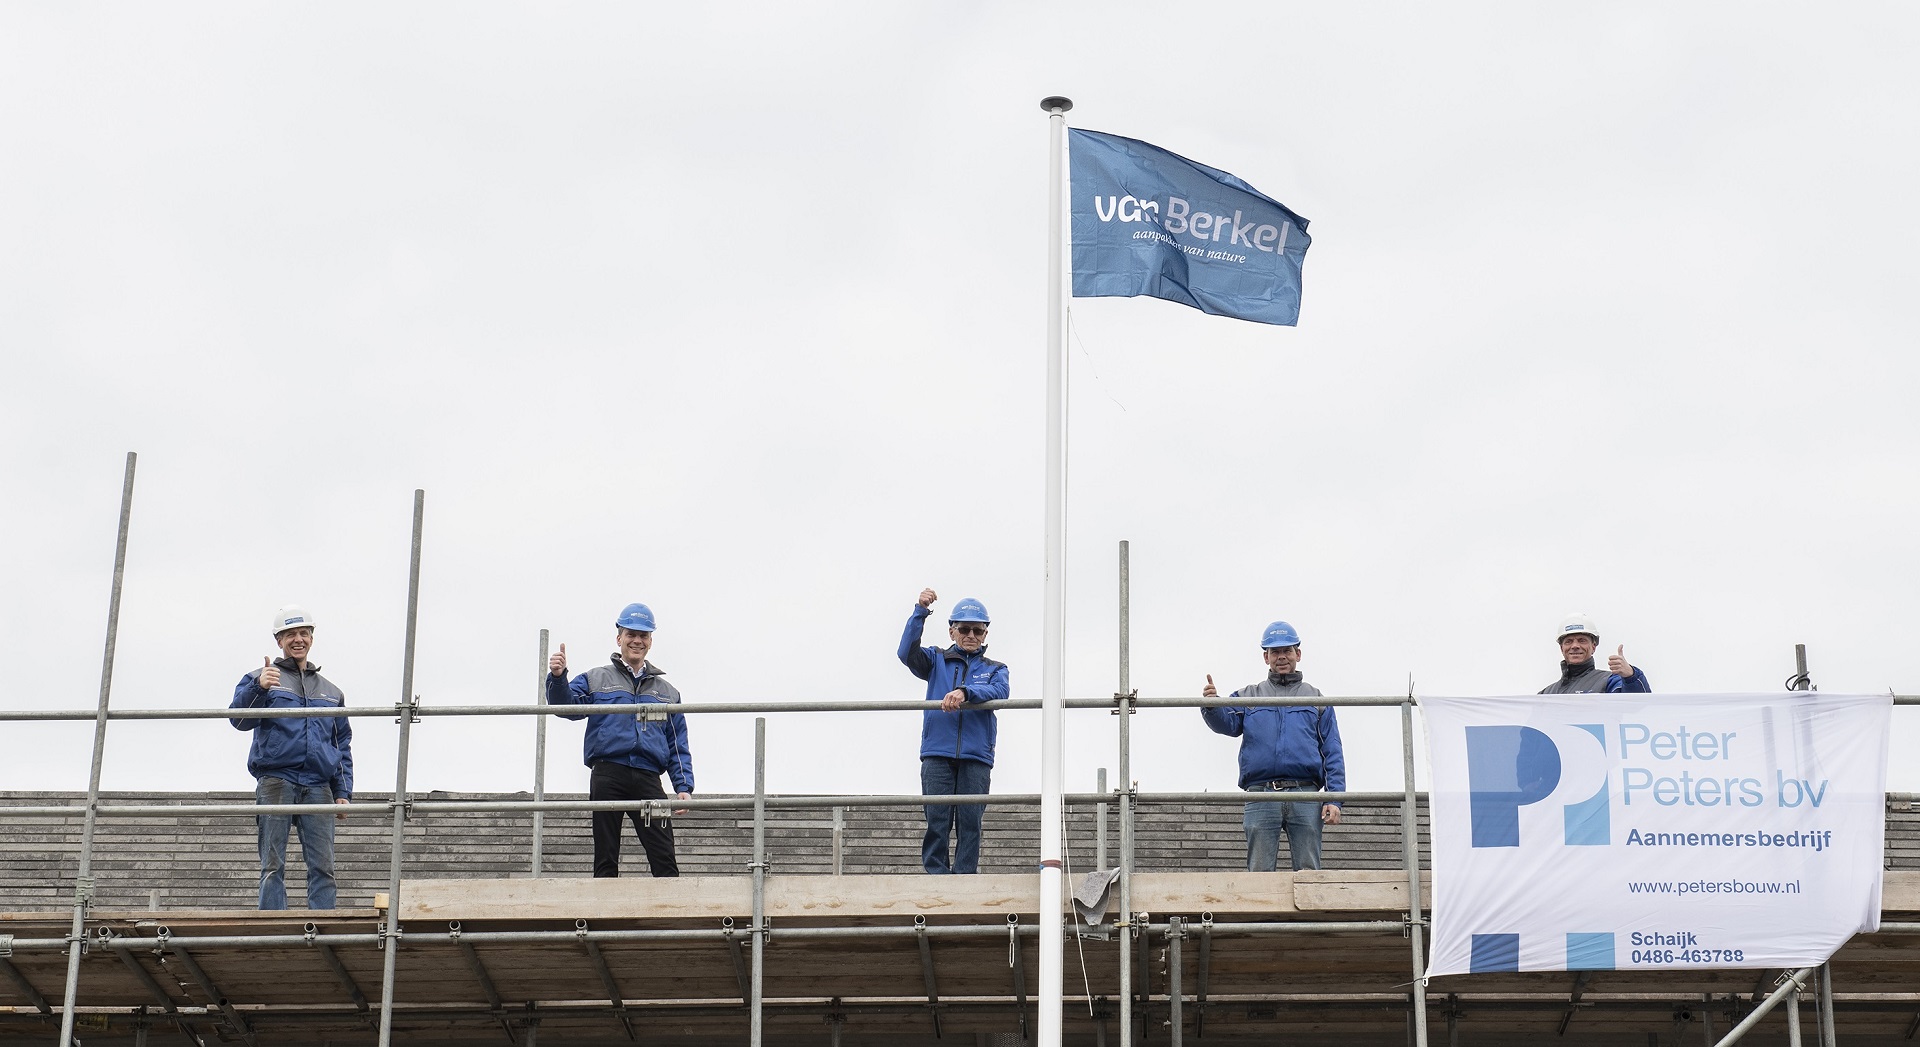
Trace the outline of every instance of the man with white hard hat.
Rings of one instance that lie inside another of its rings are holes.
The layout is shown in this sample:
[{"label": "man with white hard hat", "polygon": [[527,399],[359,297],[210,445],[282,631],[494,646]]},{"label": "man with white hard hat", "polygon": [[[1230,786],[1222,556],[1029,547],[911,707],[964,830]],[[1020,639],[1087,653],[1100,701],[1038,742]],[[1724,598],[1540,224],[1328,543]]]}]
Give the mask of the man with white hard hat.
[{"label": "man with white hard hat", "polygon": [[[231,718],[234,728],[253,733],[247,768],[256,778],[256,800],[261,805],[349,803],[353,785],[350,721],[345,716],[316,717]],[[287,605],[274,612],[272,634],[283,655],[280,659],[264,658],[263,668],[250,671],[236,686],[230,709],[338,709],[344,706],[343,691],[319,674],[319,666],[308,661],[316,631],[313,616],[301,606]],[[297,829],[306,870],[308,908],[318,910],[336,908],[333,847],[335,818],[324,814],[265,814],[256,816],[260,862],[259,909],[282,910],[288,908],[284,878],[289,830]]]},{"label": "man with white hard hat", "polygon": [[1607,657],[1607,667],[1603,669],[1594,664],[1594,655],[1599,643],[1599,630],[1590,616],[1576,613],[1563,618],[1556,638],[1562,655],[1561,678],[1541,690],[1540,694],[1609,693],[1650,693],[1651,687],[1647,677],[1640,669],[1628,663],[1624,656],[1624,644]]},{"label": "man with white hard hat", "polygon": [[[1240,738],[1239,787],[1249,792],[1344,792],[1344,756],[1335,715],[1331,707],[1314,705],[1204,707],[1201,711],[1207,726],[1217,733]],[[1292,870],[1321,869],[1322,826],[1341,822],[1341,806],[1334,802],[1265,801],[1245,804],[1242,821],[1247,841],[1249,871],[1274,871],[1277,867],[1280,835],[1285,832]],[[1322,692],[1305,681],[1296,667],[1303,656],[1299,633],[1285,620],[1269,623],[1262,635],[1262,654],[1269,671],[1267,677],[1231,693],[1230,698],[1318,697]],[[1209,674],[1202,697],[1218,698],[1217,690]]]},{"label": "man with white hard hat", "polygon": [[[920,645],[936,592],[924,588],[909,615],[897,649],[898,658],[914,676],[926,682],[925,699],[939,705],[924,712],[921,751],[922,794],[928,796],[988,794],[997,740],[997,720],[990,703],[1009,697],[1010,679],[1008,666],[986,656],[986,637],[991,619],[980,600],[969,598],[958,601],[949,616],[949,647]],[[984,805],[928,804],[924,809],[927,825],[923,840],[923,868],[930,874],[972,874],[978,872]]]},{"label": "man with white hard hat", "polygon": [[[677,799],[689,799],[695,787],[684,714],[671,712],[661,717],[622,713],[567,715],[570,720],[589,719],[584,738],[584,761],[592,770],[590,792],[591,800],[665,800],[661,774],[671,777]],[[548,704],[598,706],[679,705],[681,694],[648,659],[655,628],[655,616],[647,605],[633,602],[615,618],[617,648],[608,664],[594,666],[568,683],[565,643],[551,656],[546,684]],[[653,877],[677,877],[678,871],[671,821],[664,817],[642,817],[640,811],[593,811],[594,877],[618,877],[622,823],[630,817],[648,860]]]}]

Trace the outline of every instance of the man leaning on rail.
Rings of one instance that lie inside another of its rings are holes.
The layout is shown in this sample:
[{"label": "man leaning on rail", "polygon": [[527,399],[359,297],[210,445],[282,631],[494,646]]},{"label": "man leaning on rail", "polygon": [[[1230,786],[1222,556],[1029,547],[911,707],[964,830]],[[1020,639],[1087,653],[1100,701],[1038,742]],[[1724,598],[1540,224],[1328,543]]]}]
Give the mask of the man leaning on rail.
[{"label": "man leaning on rail", "polygon": [[[997,736],[997,719],[989,703],[1009,697],[1009,667],[986,656],[986,637],[990,621],[984,604],[973,598],[961,599],[949,617],[950,647],[920,646],[936,593],[929,588],[922,591],[907,620],[896,654],[914,675],[927,682],[925,698],[940,705],[924,712],[921,751],[922,793],[927,796],[988,794]],[[977,874],[984,807],[977,805],[929,805],[925,807],[927,827],[923,840],[923,868],[931,874]]]},{"label": "man leaning on rail", "polygon": [[[257,778],[256,799],[260,805],[349,803],[353,784],[350,721],[344,717],[235,718],[229,720],[236,729],[253,733],[247,768]],[[301,607],[280,607],[272,620],[272,634],[283,655],[246,674],[236,687],[230,708],[337,708],[344,705],[343,691],[319,674],[319,666],[308,661],[316,631],[313,616]],[[322,814],[256,816],[260,864],[259,909],[282,910],[288,908],[284,876],[289,828],[297,828],[306,869],[308,907],[317,911],[336,908],[333,846],[335,817]]]},{"label": "man leaning on rail", "polygon": [[[1249,791],[1344,791],[1344,758],[1335,714],[1329,706],[1301,705],[1293,706],[1203,707],[1204,722],[1216,733],[1241,738],[1239,788]],[[1276,870],[1280,834],[1285,831],[1293,870],[1321,868],[1322,826],[1341,822],[1341,806],[1337,803],[1269,801],[1246,804],[1242,819],[1248,847],[1248,871]],[[1274,621],[1264,631],[1261,650],[1269,672],[1266,678],[1231,693],[1229,697],[1261,698],[1321,695],[1296,669],[1303,655],[1298,633],[1286,621]],[[1219,697],[1210,674],[1202,696]]]},{"label": "man leaning on rail", "polygon": [[1651,693],[1650,682],[1642,670],[1628,663],[1624,657],[1624,645],[1619,645],[1614,653],[1609,655],[1607,668],[1603,669],[1594,664],[1594,657],[1599,641],[1599,632],[1592,618],[1575,612],[1562,620],[1557,636],[1557,642],[1562,655],[1561,678],[1541,690],[1540,694],[1604,693]]},{"label": "man leaning on rail", "polygon": [[[672,712],[656,717],[637,714],[566,715],[567,720],[589,719],[584,736],[584,761],[591,769],[590,800],[666,799],[660,780],[662,773],[670,776],[678,799],[689,799],[695,786],[684,714]],[[568,683],[565,644],[550,657],[546,699],[552,705],[679,705],[681,694],[648,659],[655,629],[654,614],[645,604],[631,603],[620,612],[615,623],[617,648],[607,665],[594,666]],[[654,877],[678,877],[671,821],[663,817],[644,818],[636,811],[596,811],[591,815],[594,847],[593,877],[618,877],[622,822],[630,817]]]}]

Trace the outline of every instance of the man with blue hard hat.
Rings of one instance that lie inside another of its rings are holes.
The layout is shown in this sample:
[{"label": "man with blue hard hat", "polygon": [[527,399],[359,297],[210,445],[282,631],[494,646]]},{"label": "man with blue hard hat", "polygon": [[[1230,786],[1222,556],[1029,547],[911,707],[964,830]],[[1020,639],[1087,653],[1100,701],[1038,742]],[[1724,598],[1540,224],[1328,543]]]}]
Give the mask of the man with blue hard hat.
[{"label": "man with blue hard hat", "polygon": [[[949,617],[950,647],[919,646],[936,592],[924,588],[910,614],[898,646],[898,658],[917,677],[927,682],[925,698],[940,705],[924,712],[921,746],[921,782],[924,796],[988,794],[998,723],[989,703],[1009,697],[1009,667],[986,656],[985,638],[991,621],[982,602],[971,598],[959,600]],[[926,805],[927,829],[923,839],[923,866],[929,874],[977,874],[984,805]]]},{"label": "man with blue hard hat", "polygon": [[[256,778],[256,801],[261,805],[349,803],[353,788],[350,721],[345,717],[239,717],[229,720],[236,729],[253,733],[247,768]],[[345,705],[343,691],[319,674],[319,666],[309,661],[316,625],[312,613],[291,604],[274,612],[272,634],[283,655],[280,659],[263,658],[263,668],[249,672],[236,686],[230,709],[337,709]],[[324,814],[263,814],[256,817],[260,864],[259,909],[284,910],[288,906],[284,879],[289,831],[297,829],[305,866],[308,909],[335,909],[337,894],[334,872],[334,817]]]},{"label": "man with blue hard hat", "polygon": [[[1336,720],[1331,707],[1312,705],[1205,707],[1201,712],[1208,727],[1217,733],[1240,738],[1239,787],[1248,791],[1344,792],[1344,756]],[[1322,826],[1341,822],[1339,803],[1272,801],[1245,804],[1243,823],[1248,849],[1248,871],[1274,871],[1277,867],[1280,834],[1285,831],[1293,870],[1321,868]],[[1268,624],[1262,639],[1263,657],[1269,670],[1266,678],[1229,694],[1235,698],[1319,697],[1322,692],[1305,682],[1297,667],[1303,653],[1296,629],[1283,620]],[[1202,696],[1219,697],[1210,674]]]},{"label": "man with blue hard hat", "polygon": [[[667,799],[660,780],[662,773],[670,777],[678,799],[689,799],[695,787],[684,715],[672,711],[663,717],[618,713],[566,715],[566,719],[589,719],[584,738],[584,761],[592,770],[589,799],[615,801]],[[607,665],[592,667],[568,683],[565,643],[550,658],[546,687],[548,704],[603,706],[679,705],[682,696],[647,658],[655,629],[655,616],[645,604],[631,603],[615,619],[617,649]],[[678,876],[670,818],[642,818],[639,811],[597,811],[592,814],[595,877],[618,877],[622,822],[630,817],[655,877]]]},{"label": "man with blue hard hat", "polygon": [[1562,619],[1557,638],[1562,657],[1560,678],[1541,690],[1540,694],[1604,693],[1651,693],[1650,682],[1642,670],[1628,663],[1624,656],[1624,645],[1617,646],[1616,652],[1609,655],[1607,669],[1601,669],[1594,664],[1594,657],[1599,641],[1599,630],[1591,617],[1575,612]]}]

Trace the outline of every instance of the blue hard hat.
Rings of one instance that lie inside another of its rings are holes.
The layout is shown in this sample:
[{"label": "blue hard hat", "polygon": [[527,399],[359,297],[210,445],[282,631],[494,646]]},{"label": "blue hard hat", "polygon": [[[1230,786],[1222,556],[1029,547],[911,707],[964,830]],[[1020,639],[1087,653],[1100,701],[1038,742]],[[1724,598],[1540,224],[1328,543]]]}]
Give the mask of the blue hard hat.
[{"label": "blue hard hat", "polygon": [[990,624],[990,618],[984,605],[976,599],[970,598],[964,598],[956,603],[949,617],[949,622],[971,622],[985,624]]},{"label": "blue hard hat", "polygon": [[655,628],[654,613],[643,603],[631,603],[624,608],[616,620],[617,627],[640,632],[653,632]]},{"label": "blue hard hat", "polygon": [[1274,621],[1266,627],[1262,640],[1262,648],[1267,649],[1299,646],[1301,641],[1294,627],[1284,621]]}]

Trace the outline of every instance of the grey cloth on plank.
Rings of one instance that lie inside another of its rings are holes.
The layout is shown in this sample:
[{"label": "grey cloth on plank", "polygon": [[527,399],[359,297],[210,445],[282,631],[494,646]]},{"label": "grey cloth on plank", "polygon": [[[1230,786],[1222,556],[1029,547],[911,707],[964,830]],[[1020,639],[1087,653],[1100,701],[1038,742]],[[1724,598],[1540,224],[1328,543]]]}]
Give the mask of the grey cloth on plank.
[{"label": "grey cloth on plank", "polygon": [[1089,926],[1098,926],[1104,922],[1111,905],[1113,884],[1117,882],[1120,872],[1118,868],[1098,870],[1087,873],[1072,895],[1072,904],[1077,915]]}]

